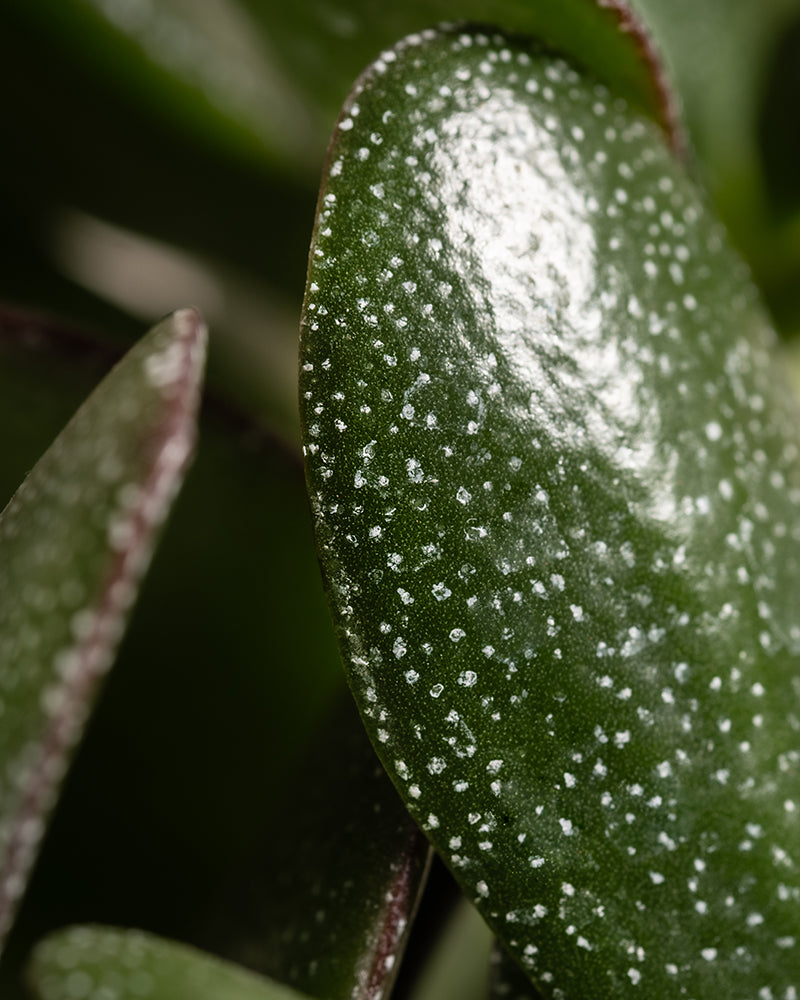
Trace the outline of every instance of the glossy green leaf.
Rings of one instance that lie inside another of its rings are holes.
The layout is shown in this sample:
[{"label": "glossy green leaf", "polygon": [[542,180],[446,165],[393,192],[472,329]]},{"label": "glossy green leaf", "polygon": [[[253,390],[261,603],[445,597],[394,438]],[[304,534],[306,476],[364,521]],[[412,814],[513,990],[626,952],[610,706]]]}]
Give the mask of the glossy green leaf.
[{"label": "glossy green leaf", "polygon": [[196,312],[187,309],[164,321],[145,337],[101,383],[34,468],[0,516],[0,691],[3,719],[0,742],[0,936],[8,930],[70,754],[82,732],[97,685],[110,664],[159,529],[180,486],[192,451],[206,340],[205,327]]},{"label": "glossy green leaf", "polygon": [[564,48],[610,86],[671,130],[675,126],[671,97],[666,88],[658,56],[632,4],[625,0],[538,0],[534,4],[528,0],[408,0],[402,4],[376,6],[372,0],[351,0],[347,3],[303,2],[282,9],[256,0],[245,0],[245,4],[262,24],[265,34],[282,54],[285,66],[306,103],[321,109],[320,121],[332,118],[350,85],[363,66],[406,34],[433,28],[440,22],[491,24],[510,33],[537,35],[552,45]]},{"label": "glossy green leaf", "polygon": [[140,1000],[285,1000],[304,1000],[304,996],[281,984],[267,980],[189,947],[160,939],[142,932],[85,926],[70,928],[51,937],[37,947],[31,963],[30,977],[37,1000]]},{"label": "glossy green leaf", "polygon": [[283,797],[273,802],[273,836],[258,845],[254,855],[241,860],[241,872],[220,927],[223,954],[309,993],[330,1000],[375,1000],[388,995],[397,973],[430,862],[430,846],[407,812],[376,758],[351,701],[347,698],[320,729],[301,765],[293,770]]},{"label": "glossy green leaf", "polygon": [[301,386],[308,479],[321,559],[349,677],[375,745],[407,804],[485,917],[546,998],[796,996],[800,977],[796,914],[800,890],[800,804],[797,799],[800,536],[797,411],[767,349],[772,336],[746,275],[695,191],[649,124],[557,58],[499,38],[454,32],[413,37],[371,68],[345,107],[332,147],[313,243],[302,342]]},{"label": "glossy green leaf", "polygon": [[[226,392],[233,376],[243,391],[228,393],[235,406],[253,405],[296,441],[296,423],[285,419],[281,386],[254,364],[243,374],[241,357],[262,358],[265,344],[294,351],[293,341],[279,337],[280,325],[262,315],[249,324],[247,278],[280,304],[287,303],[294,320],[301,300],[315,193],[332,123],[354,79],[376,54],[410,31],[430,27],[443,18],[471,18],[517,31],[540,30],[569,44],[573,52],[669,126],[670,104],[653,50],[625,0],[607,4],[585,0],[417,0],[376,8],[372,0],[305,0],[295,5],[225,0],[207,2],[127,0],[124,7],[94,0],[12,0],[0,6],[0,82],[7,97],[3,115],[5,141],[18,154],[5,160],[0,216],[20,216],[47,267],[21,273],[17,238],[7,240],[7,260],[0,259],[0,296],[35,307],[70,312],[81,324],[93,319],[98,306],[65,285],[63,275],[49,276],[54,264],[74,276],[79,255],[62,245],[63,206],[69,206],[204,255],[220,280],[209,282],[205,294],[180,296],[199,305],[216,332],[208,372],[209,385]],[[122,268],[128,295],[151,284],[143,277],[131,283],[127,264]],[[246,341],[252,327],[262,331],[258,355]],[[59,171],[49,170],[52,148],[59,148]],[[293,375],[281,382],[291,399]],[[621,21],[631,29],[625,36],[616,29]]]}]

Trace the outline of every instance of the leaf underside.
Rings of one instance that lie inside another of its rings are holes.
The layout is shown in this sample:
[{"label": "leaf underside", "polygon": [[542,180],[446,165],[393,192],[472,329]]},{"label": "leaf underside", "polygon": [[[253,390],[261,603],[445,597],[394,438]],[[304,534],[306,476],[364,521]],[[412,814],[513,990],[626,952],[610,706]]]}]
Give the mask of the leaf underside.
[{"label": "leaf underside", "polygon": [[27,477],[0,517],[0,761],[0,939],[7,931],[22,892],[70,753],[81,735],[98,683],[110,664],[159,529],[182,481],[194,444],[196,413],[205,354],[206,328],[195,311],[185,310],[162,322],[104,379]]},{"label": "leaf underside", "polygon": [[366,73],[342,113],[321,192],[303,324],[301,382],[307,473],[321,561],[350,681],[376,748],[411,811],[504,944],[546,998],[761,996],[796,998],[800,977],[796,914],[800,891],[800,814],[795,789],[800,641],[796,612],[800,552],[797,414],[768,355],[771,334],[741,265],[653,127],[557,57],[500,37],[445,31],[410,38]]}]

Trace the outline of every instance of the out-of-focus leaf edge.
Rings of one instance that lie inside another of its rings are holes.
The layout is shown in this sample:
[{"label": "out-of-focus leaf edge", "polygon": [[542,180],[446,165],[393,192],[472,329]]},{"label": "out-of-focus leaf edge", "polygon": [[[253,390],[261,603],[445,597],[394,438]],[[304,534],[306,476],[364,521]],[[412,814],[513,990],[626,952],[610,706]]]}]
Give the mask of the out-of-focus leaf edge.
[{"label": "out-of-focus leaf edge", "polygon": [[[40,741],[31,781],[21,798],[4,855],[0,859],[0,945],[11,925],[43,833],[43,819],[52,806],[58,786],[66,769],[68,754],[77,741],[86,719],[88,706],[122,636],[132,600],[152,554],[157,531],[163,523],[182,482],[195,447],[197,415],[208,332],[198,311],[184,308],[162,322],[172,324],[173,344],[179,351],[178,368],[152,448],[152,460],[141,481],[137,501],[129,516],[132,529],[125,545],[109,553],[93,625],[76,646],[79,668],[60,679],[60,711],[52,717]],[[69,434],[70,423],[62,434]]]}]

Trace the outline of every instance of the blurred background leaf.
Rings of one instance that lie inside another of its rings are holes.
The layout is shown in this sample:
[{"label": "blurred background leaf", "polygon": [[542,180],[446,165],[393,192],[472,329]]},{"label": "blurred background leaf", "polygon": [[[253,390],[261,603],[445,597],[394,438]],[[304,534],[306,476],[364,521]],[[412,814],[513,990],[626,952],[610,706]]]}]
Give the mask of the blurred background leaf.
[{"label": "blurred background leaf", "polygon": [[667,5],[656,0],[632,0],[654,33],[680,95],[703,179],[719,212],[750,265],[780,328],[787,336],[800,332],[800,122],[796,111],[800,97],[800,5],[797,0],[677,0]]},{"label": "blurred background leaf", "polygon": [[180,487],[193,450],[206,347],[206,330],[198,313],[186,309],[164,320],[132,348],[99,384],[40,459],[0,514],[0,683],[3,726],[0,735],[0,944],[10,927],[71,754],[82,733],[100,683],[111,664],[159,532]]},{"label": "blurred background leaf", "polygon": [[431,853],[428,843],[411,819],[375,755],[349,695],[337,703],[312,740],[282,795],[274,797],[270,833],[258,843],[254,854],[242,857],[234,869],[229,898],[219,909],[218,930],[224,955],[318,997],[334,1000],[375,1000],[390,993],[426,880]]},{"label": "blurred background leaf", "polygon": [[[206,944],[220,899],[229,899],[231,873],[241,856],[253,856],[274,827],[274,799],[284,792],[311,733],[345,688],[313,551],[301,466],[295,456],[252,424],[206,399],[197,456],[150,571],[118,659],[73,765],[0,971],[2,997],[18,997],[18,974],[30,944],[47,931],[68,922],[91,921],[140,925],[170,937]],[[90,388],[108,362],[108,349],[27,320],[16,343],[3,351],[3,385],[16,390],[0,394],[21,417],[0,423],[0,452],[13,456],[8,481],[25,471],[71,413],[72,403]]]},{"label": "blurred background leaf", "polygon": [[412,1000],[487,1000],[489,984],[489,961],[492,948],[492,936],[487,926],[472,905],[462,895],[445,920],[441,920],[439,931],[411,993]]},{"label": "blurred background leaf", "polygon": [[309,1000],[293,990],[197,951],[141,932],[89,926],[70,928],[52,936],[37,947],[29,973],[34,995],[39,1000],[96,1000],[100,997],[143,1000],[247,1000]]}]

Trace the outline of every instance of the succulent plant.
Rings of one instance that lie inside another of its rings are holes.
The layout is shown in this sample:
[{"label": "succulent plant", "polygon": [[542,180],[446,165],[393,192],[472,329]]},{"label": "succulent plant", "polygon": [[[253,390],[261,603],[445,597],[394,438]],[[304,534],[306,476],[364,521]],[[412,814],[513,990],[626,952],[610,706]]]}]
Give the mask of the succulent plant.
[{"label": "succulent plant", "polygon": [[[0,325],[8,504],[0,517],[0,986],[9,1000],[274,1000],[694,998],[796,999],[800,985],[800,745],[800,425],[794,380],[798,274],[796,152],[776,95],[791,95],[797,5],[711,0],[666,12],[648,0],[441,0],[389,6],[302,2],[282,11],[262,2],[83,4],[7,4],[0,16],[9,146],[1,202],[7,236]],[[294,407],[296,330],[305,273],[299,356],[299,420]]]}]

